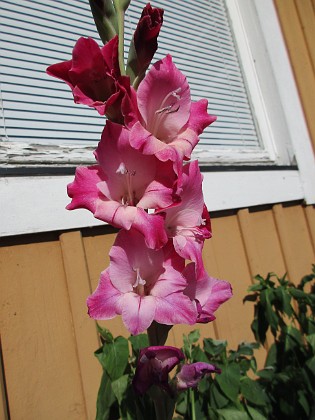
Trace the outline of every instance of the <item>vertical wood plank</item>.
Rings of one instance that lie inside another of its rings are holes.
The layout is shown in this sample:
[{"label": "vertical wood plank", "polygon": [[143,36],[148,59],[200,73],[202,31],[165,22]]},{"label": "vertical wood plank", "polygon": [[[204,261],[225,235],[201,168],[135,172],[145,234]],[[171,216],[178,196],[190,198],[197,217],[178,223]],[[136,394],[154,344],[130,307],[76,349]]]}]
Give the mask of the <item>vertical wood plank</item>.
[{"label": "vertical wood plank", "polygon": [[253,314],[253,308],[248,304],[243,304],[242,300],[247,293],[247,289],[251,282],[251,277],[242,240],[241,234],[236,216],[229,216],[227,217],[217,218],[212,220],[213,232],[213,238],[205,245],[204,259],[205,265],[209,274],[215,277],[229,281],[232,285],[233,289],[233,297],[220,308],[217,312],[217,318],[215,322],[215,328],[220,339],[227,339],[231,348],[236,348],[239,343],[243,341],[253,341],[253,336],[250,328],[250,324]]},{"label": "vertical wood plank", "polygon": [[8,420],[9,418],[7,403],[7,399],[5,383],[4,376],[4,371],[2,359],[1,338],[0,336],[0,419],[4,420]]},{"label": "vertical wood plank", "polygon": [[295,0],[296,9],[297,9],[300,20],[302,30],[304,34],[305,40],[313,67],[313,73],[315,68],[315,49],[314,45],[315,35],[315,15],[313,6],[311,0]]},{"label": "vertical wood plank", "polygon": [[243,209],[238,212],[238,216],[249,265],[252,277],[259,274],[265,277],[269,272],[273,272],[280,276],[284,275],[286,271],[280,243],[275,224],[272,211],[271,210],[249,213],[248,209]]},{"label": "vertical wood plank", "polygon": [[[296,81],[308,126],[312,140],[313,146],[315,149],[315,120],[313,117],[313,111],[315,107],[315,97],[314,93],[315,89],[315,78],[311,60],[302,29],[301,24],[295,4],[294,0],[274,0],[289,54]],[[308,2],[308,0],[303,1],[298,1],[301,3]],[[312,45],[314,49],[314,41]]]},{"label": "vertical wood plank", "polygon": [[0,248],[1,298],[1,311],[0,315],[2,347],[10,414],[12,420],[56,419],[65,420],[86,420],[86,414],[76,349],[76,344],[73,336],[72,321],[59,241]]},{"label": "vertical wood plank", "polygon": [[313,206],[308,206],[304,209],[306,217],[306,218],[308,225],[308,227],[313,246],[313,250],[315,253],[315,207]]},{"label": "vertical wood plank", "polygon": [[314,253],[308,228],[302,206],[293,206],[284,208],[281,204],[273,206],[273,208],[276,224],[280,239],[284,257],[290,281],[298,283],[302,277],[310,272],[312,264],[314,261]]},{"label": "vertical wood plank", "polygon": [[[277,232],[272,210],[262,211],[250,213],[247,208],[238,212],[238,218],[249,265],[252,278],[259,274],[264,277],[271,271],[282,277],[286,272],[280,241]],[[256,353],[259,367],[263,367],[266,356],[266,350],[262,348]],[[274,341],[272,334],[268,333],[265,348],[268,348],[270,344]]]},{"label": "vertical wood plank", "polygon": [[81,235],[79,231],[75,232],[65,233],[60,236],[60,238],[63,260],[65,270],[70,302],[75,336],[83,388],[87,411],[87,418],[95,420],[96,410],[96,401],[102,370],[100,365],[94,356],[94,352],[100,345],[96,329],[94,324],[89,317],[87,313],[86,302],[87,297],[91,292],[87,266],[85,256]]}]

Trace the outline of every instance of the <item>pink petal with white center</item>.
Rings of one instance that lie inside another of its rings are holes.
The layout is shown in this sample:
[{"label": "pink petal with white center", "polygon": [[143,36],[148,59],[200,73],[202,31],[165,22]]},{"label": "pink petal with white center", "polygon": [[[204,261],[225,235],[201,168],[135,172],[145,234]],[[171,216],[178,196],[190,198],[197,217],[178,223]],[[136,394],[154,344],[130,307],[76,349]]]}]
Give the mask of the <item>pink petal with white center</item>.
[{"label": "pink petal with white center", "polygon": [[131,147],[129,140],[129,131],[122,126],[118,124],[107,122],[103,132],[101,141],[98,146],[95,153],[98,162],[107,176],[106,182],[99,186],[106,197],[124,204],[132,206],[136,206],[147,209],[148,208],[167,207],[173,204],[173,192],[176,176],[170,162],[162,163],[154,156],[145,156],[140,152]]},{"label": "pink petal with white center", "polygon": [[127,329],[134,335],[140,334],[146,330],[150,326],[154,319],[156,306],[155,302],[155,298],[151,296],[146,296],[142,297],[134,293],[127,293],[121,298],[122,315],[122,319]]},{"label": "pink petal with white center", "polygon": [[195,307],[190,299],[182,293],[174,293],[165,297],[160,297],[156,298],[156,305],[155,320],[160,323],[168,325],[183,324],[187,324],[192,325],[196,323],[197,316],[197,312]]},{"label": "pink petal with white center", "polygon": [[[132,287],[136,282],[137,274],[137,270],[143,279],[147,279],[152,277],[157,278],[164,270],[163,266],[164,254],[162,250],[157,251],[150,249],[146,246],[144,236],[132,228],[130,231],[120,231],[117,236],[114,244],[109,253],[111,262],[109,270],[110,272],[112,283],[120,290],[124,290],[124,292],[131,290],[129,285],[122,288],[121,284],[126,283],[127,278]],[[133,272],[133,278],[129,277]]]},{"label": "pink petal with white center", "polygon": [[84,208],[89,210],[93,213],[95,212],[97,204],[100,200],[100,194],[97,185],[105,176],[99,166],[95,165],[96,166],[84,167],[79,167],[76,169],[75,178],[73,182],[68,185],[67,190],[69,197],[73,199],[70,204],[68,204],[66,208],[69,210],[80,208]]},{"label": "pink petal with white center", "polygon": [[113,286],[122,293],[134,292],[133,286],[136,281],[137,274],[130,261],[126,249],[117,245],[117,238],[119,243],[119,237],[120,233],[125,231],[120,231],[117,236],[116,240],[109,253],[110,259],[110,265],[108,270]]},{"label": "pink petal with white center", "polygon": [[136,217],[137,213],[137,208],[130,206],[125,206],[115,201],[107,200],[105,196],[104,199],[98,201],[94,214],[95,217],[108,223],[109,223],[115,227],[122,228],[129,230],[131,227]]},{"label": "pink petal with white center", "polygon": [[179,71],[172,61],[172,57],[169,55],[163,59],[154,64],[140,85],[137,92],[138,104],[139,110],[144,120],[147,130],[152,133],[155,137],[166,143],[170,142],[187,122],[189,117],[191,103],[189,86],[185,76]]},{"label": "pink petal with white center", "polygon": [[160,161],[165,162],[169,160],[173,162],[174,169],[177,174],[180,174],[183,159],[190,157],[193,147],[198,143],[198,138],[192,130],[188,129],[184,132],[176,137],[168,145],[158,139],[142,126],[140,122],[136,122],[133,126],[130,132],[130,145],[145,155],[155,155]]},{"label": "pink petal with white center", "polygon": [[105,270],[101,275],[100,281],[98,286],[92,295],[88,297],[87,302],[89,315],[94,319],[101,320],[110,319],[114,318],[117,314],[117,309],[116,305],[121,296],[121,292],[116,289],[111,283],[109,275],[108,270]]}]

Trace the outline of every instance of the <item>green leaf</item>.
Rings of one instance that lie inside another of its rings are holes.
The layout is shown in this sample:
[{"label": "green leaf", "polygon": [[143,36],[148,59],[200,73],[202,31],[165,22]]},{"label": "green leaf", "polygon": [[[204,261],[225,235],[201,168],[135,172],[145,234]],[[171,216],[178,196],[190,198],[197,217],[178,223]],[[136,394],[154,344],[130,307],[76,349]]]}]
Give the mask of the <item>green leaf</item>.
[{"label": "green leaf", "polygon": [[314,381],[315,379],[315,356],[313,356],[313,357],[307,360],[305,364],[306,367],[313,378]]},{"label": "green leaf", "polygon": [[294,287],[290,287],[289,290],[290,293],[295,299],[300,300],[298,299],[303,299],[307,297],[307,293]]},{"label": "green leaf", "polygon": [[292,326],[287,327],[287,333],[285,337],[284,344],[285,342],[285,351],[293,350],[294,348],[298,347],[303,350],[303,338],[299,330]]},{"label": "green leaf", "polygon": [[241,393],[243,394],[244,398],[253,404],[260,406],[264,406],[267,404],[268,400],[266,394],[265,394],[263,389],[259,384],[258,382],[247,377],[246,377],[241,380]]},{"label": "green leaf", "polygon": [[280,307],[283,312],[289,317],[291,317],[293,313],[293,309],[291,305],[291,296],[287,291],[287,290],[282,287],[278,287],[275,292],[276,296],[280,303]]},{"label": "green leaf", "polygon": [[199,345],[195,347],[194,347],[192,351],[192,362],[203,362],[208,363],[209,361],[208,357],[206,355],[201,349]]},{"label": "green leaf", "polygon": [[307,334],[306,339],[313,351],[313,355],[315,352],[315,335],[314,333],[309,335],[308,336]]},{"label": "green leaf", "polygon": [[218,409],[217,412],[218,412],[220,416],[219,419],[230,420],[249,420],[250,418],[246,412],[238,410],[237,408],[231,407],[232,408],[228,408]]},{"label": "green leaf", "polygon": [[267,418],[258,411],[255,409],[247,405],[246,408],[248,412],[251,419],[254,420],[266,420]]},{"label": "green leaf", "polygon": [[195,343],[199,340],[200,336],[200,331],[198,330],[194,330],[188,334],[188,339],[190,343]]},{"label": "green leaf", "polygon": [[188,393],[186,392],[184,393],[179,394],[179,396],[177,400],[176,407],[176,413],[177,413],[184,416],[187,410],[187,399]]},{"label": "green leaf", "polygon": [[268,323],[266,318],[264,309],[260,303],[258,303],[255,307],[255,312],[254,319],[251,325],[251,328],[254,334],[255,338],[259,343],[264,344],[264,343],[266,339],[266,333],[268,329]]},{"label": "green leaf", "polygon": [[104,371],[102,377],[100,387],[98,392],[97,401],[97,409],[96,420],[109,420],[110,410],[111,405],[116,401],[116,397],[112,390],[111,386],[111,382],[109,377],[106,371]]},{"label": "green leaf", "polygon": [[252,343],[242,342],[238,347],[237,351],[239,354],[251,356],[254,354],[253,349],[257,349],[260,347],[259,343]]},{"label": "green leaf", "polygon": [[128,340],[120,336],[115,339],[113,343],[104,344],[102,353],[98,355],[100,361],[102,365],[107,372],[112,381],[117,379],[123,375],[126,368],[128,364],[129,352],[128,344]]},{"label": "green leaf", "polygon": [[301,390],[300,390],[297,392],[298,396],[298,401],[300,405],[304,411],[307,419],[308,418],[309,418],[310,411],[310,407],[307,399],[303,391]]},{"label": "green leaf", "polygon": [[275,372],[273,367],[269,366],[255,373],[259,376],[259,377],[265,380],[271,381],[273,377]]},{"label": "green leaf", "polygon": [[277,363],[277,347],[274,342],[270,347],[268,352],[267,355],[265,363],[265,368],[270,367],[275,367]]},{"label": "green leaf", "polygon": [[229,401],[229,399],[223,394],[218,385],[215,381],[211,386],[210,391],[210,396],[211,406],[213,406],[215,408],[222,408],[228,405]]},{"label": "green leaf", "polygon": [[149,343],[147,334],[138,334],[140,335],[131,336],[128,338],[131,343],[134,354],[137,355],[141,349],[149,346]]},{"label": "green leaf", "polygon": [[110,343],[114,341],[114,338],[112,334],[108,329],[104,328],[102,328],[97,322],[97,330],[101,337],[103,342]]},{"label": "green leaf", "polygon": [[223,352],[225,353],[227,345],[227,341],[221,340],[215,340],[213,339],[209,338],[203,340],[204,348],[205,352],[212,356],[216,356]]},{"label": "green leaf", "polygon": [[112,385],[112,389],[118,401],[119,405],[121,405],[128,386],[129,375],[127,374],[128,375],[124,375],[112,382],[111,387]]},{"label": "green leaf", "polygon": [[231,401],[235,402],[237,399],[239,394],[241,374],[240,373],[240,368],[237,364],[233,363],[225,366],[221,374],[216,376],[216,380],[219,386],[222,391]]},{"label": "green leaf", "polygon": [[268,289],[261,291],[260,297],[260,301],[263,307],[264,307],[265,315],[267,322],[268,322],[271,329],[272,334],[275,336],[277,331],[278,325],[278,317],[274,311],[272,305],[272,301],[274,297],[274,290]]}]

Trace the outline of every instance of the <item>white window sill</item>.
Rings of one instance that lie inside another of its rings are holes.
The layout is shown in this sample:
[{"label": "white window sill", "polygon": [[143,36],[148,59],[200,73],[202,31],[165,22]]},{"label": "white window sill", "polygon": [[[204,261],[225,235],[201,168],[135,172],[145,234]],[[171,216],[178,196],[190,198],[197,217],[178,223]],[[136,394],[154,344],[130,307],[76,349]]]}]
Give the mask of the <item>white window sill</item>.
[{"label": "white window sill", "polygon": [[[0,236],[6,236],[78,228],[105,224],[94,218],[89,211],[82,209],[71,211],[64,210],[70,200],[66,192],[66,185],[73,180],[73,176],[38,176],[34,177],[9,177],[0,179],[0,206],[1,210],[0,229]],[[294,170],[265,170],[263,171],[241,171],[209,172],[203,173],[204,177],[203,188],[206,203],[210,212],[220,210],[232,209],[297,200],[301,200],[305,197],[299,172]]]}]

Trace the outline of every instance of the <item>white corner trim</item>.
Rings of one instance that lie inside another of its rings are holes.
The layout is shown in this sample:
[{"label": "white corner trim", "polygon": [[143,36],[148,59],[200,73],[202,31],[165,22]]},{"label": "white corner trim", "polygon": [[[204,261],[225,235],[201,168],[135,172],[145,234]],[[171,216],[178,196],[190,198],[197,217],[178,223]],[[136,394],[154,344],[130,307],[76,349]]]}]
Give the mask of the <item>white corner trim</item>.
[{"label": "white corner trim", "polygon": [[[73,181],[73,176],[51,176],[41,177],[9,177],[0,179],[0,236],[7,236],[49,231],[79,228],[105,224],[94,218],[89,211],[83,209],[68,211],[64,208],[70,201],[66,191],[67,184]],[[204,180],[203,184],[205,201],[210,211],[238,208],[303,199],[303,192],[298,171],[274,171],[214,172],[204,173]]]}]

